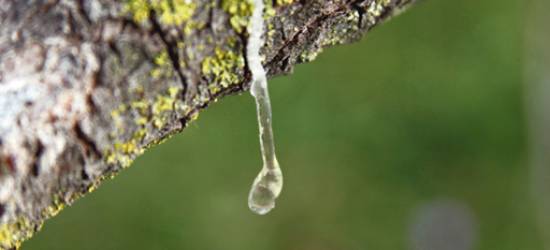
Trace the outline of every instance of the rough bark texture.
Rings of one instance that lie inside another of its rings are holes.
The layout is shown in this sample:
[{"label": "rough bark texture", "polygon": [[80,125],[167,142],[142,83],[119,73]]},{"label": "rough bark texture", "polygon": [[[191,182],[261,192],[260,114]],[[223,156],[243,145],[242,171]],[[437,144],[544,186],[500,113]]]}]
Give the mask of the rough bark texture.
[{"label": "rough bark texture", "polygon": [[[244,54],[247,38],[246,28],[252,9],[251,3],[245,0],[135,0],[119,1],[97,0],[0,0],[0,249],[16,248],[40,228],[43,221],[97,186],[100,182],[126,167],[147,148],[180,131],[198,116],[199,110],[218,98],[228,94],[247,90],[250,76]],[[295,64],[312,60],[323,47],[353,41],[376,25],[409,5],[414,0],[269,0],[265,16],[267,31],[265,35],[266,43],[262,51],[269,77],[290,72]]]}]

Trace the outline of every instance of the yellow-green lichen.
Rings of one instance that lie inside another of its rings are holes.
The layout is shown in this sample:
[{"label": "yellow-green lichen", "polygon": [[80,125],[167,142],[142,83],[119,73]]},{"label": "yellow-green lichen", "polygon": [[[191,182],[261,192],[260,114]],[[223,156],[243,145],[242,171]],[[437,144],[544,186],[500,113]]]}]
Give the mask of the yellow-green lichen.
[{"label": "yellow-green lichen", "polygon": [[146,125],[148,122],[147,118],[145,117],[139,116],[141,117],[136,117],[134,120],[137,125],[142,126]]},{"label": "yellow-green lichen", "polygon": [[133,101],[130,106],[131,106],[132,109],[137,111],[137,112],[140,116],[136,118],[136,122],[138,119],[139,118],[146,118],[143,116],[146,116],[149,112],[149,104],[144,100],[140,100],[136,101]]},{"label": "yellow-green lichen", "polygon": [[266,19],[267,36],[268,40],[272,38],[276,31],[274,27],[274,23],[272,22],[267,21],[276,16],[276,11],[273,5],[271,4],[266,4],[265,7],[265,11],[263,17],[265,21]]},{"label": "yellow-green lichen", "polygon": [[[111,118],[113,119],[117,132],[124,130],[124,125],[122,120],[120,116],[121,116],[121,113],[125,112],[127,109],[126,105],[122,104],[115,109],[111,111]],[[110,135],[113,136],[114,136],[114,134]]]},{"label": "yellow-green lichen", "polygon": [[168,95],[157,95],[156,99],[152,106],[153,124],[157,129],[164,127],[168,119],[167,112],[170,111],[174,111],[176,99],[178,92],[182,89],[174,87],[170,87],[168,90]]},{"label": "yellow-green lichen", "polygon": [[137,22],[143,22],[148,19],[152,9],[158,14],[159,20],[162,24],[179,26],[191,19],[197,6],[192,0],[150,0],[152,1],[144,0],[126,0],[124,10],[132,15],[133,19]]},{"label": "yellow-green lichen", "polygon": [[154,57],[153,62],[154,60],[154,65],[150,72],[151,77],[155,79],[166,78],[173,76],[173,73],[174,69],[173,69],[169,59],[168,52],[164,50]]},{"label": "yellow-green lichen", "polygon": [[159,12],[161,22],[167,25],[175,25],[179,26],[184,22],[190,19],[195,11],[196,5],[192,0],[170,0],[172,1],[164,0],[160,0],[158,1],[152,1],[152,6],[155,10]]},{"label": "yellow-green lichen", "polygon": [[307,50],[303,51],[300,55],[300,60],[303,62],[308,62],[312,61],[317,57],[320,52],[322,52],[322,48],[317,48],[319,49]]},{"label": "yellow-green lichen", "polygon": [[279,6],[289,5],[293,3],[295,1],[293,0],[276,0],[276,4]]},{"label": "yellow-green lichen", "polygon": [[329,46],[342,44],[348,41],[349,35],[354,33],[358,30],[359,24],[359,13],[356,11],[352,11],[344,16],[341,20],[338,28],[333,29],[326,34],[326,38],[322,42],[322,46]]},{"label": "yellow-green lichen", "polygon": [[42,211],[42,215],[44,218],[48,218],[52,217],[56,215],[65,207],[65,203],[61,197],[62,196],[55,194],[52,200],[52,204]]},{"label": "yellow-green lichen", "polygon": [[0,225],[0,249],[11,249],[13,248],[18,249],[22,241],[23,241],[31,237],[34,231],[35,225],[26,218],[22,217],[13,222],[8,222]]},{"label": "yellow-green lichen", "polygon": [[121,151],[121,148],[123,148],[122,143],[118,142],[119,143],[115,143],[114,149],[111,150],[107,150],[105,153],[106,158],[105,159],[107,164],[118,165],[124,168],[129,167],[133,161],[133,158],[129,155],[128,155]]},{"label": "yellow-green lichen", "polygon": [[124,7],[124,10],[132,15],[133,19],[137,22],[142,22],[148,19],[149,18],[150,10],[150,6],[148,0],[127,0]]},{"label": "yellow-green lichen", "polygon": [[[152,102],[145,100],[137,100],[130,103],[130,105],[121,105],[111,112],[112,117],[115,123],[116,130],[110,135],[115,141],[113,148],[109,149],[104,152],[106,164],[117,164],[123,167],[127,167],[131,165],[134,157],[143,153],[144,147],[142,144],[143,139],[146,137],[148,124],[150,124],[157,129],[163,128],[168,121],[172,112],[176,111],[177,107],[184,107],[177,97],[183,88],[180,87],[169,87],[166,94],[160,94],[155,97]],[[130,136],[125,132],[127,125],[124,125],[122,117],[132,116],[133,115],[134,122],[139,128]],[[163,61],[159,58],[159,65]],[[123,114],[125,112],[132,112],[130,113]],[[121,137],[127,139],[120,139]]]},{"label": "yellow-green lichen", "polygon": [[371,4],[367,6],[365,10],[366,12],[365,14],[370,25],[374,25],[377,21],[378,18],[384,13],[384,9],[391,4],[391,0],[376,0],[371,3]]},{"label": "yellow-green lichen", "polygon": [[220,86],[224,88],[230,86],[230,85],[239,83],[241,78],[236,72],[244,67],[244,59],[241,54],[237,54],[231,51],[223,50],[219,48],[216,48],[213,56],[207,57],[202,61],[202,73],[211,80],[209,87],[211,91],[216,92],[220,90]]},{"label": "yellow-green lichen", "polygon": [[142,128],[134,132],[132,136],[129,140],[125,141],[119,141],[114,143],[113,149],[105,151],[105,159],[108,164],[118,164],[124,168],[130,166],[132,162],[134,157],[143,153],[144,149],[140,145],[141,141],[142,141],[146,134],[146,129]]},{"label": "yellow-green lichen", "polygon": [[222,0],[221,5],[223,10],[227,12],[230,16],[229,20],[232,27],[237,33],[242,33],[246,28],[249,22],[249,18],[252,14],[253,8],[253,3],[249,0]]}]

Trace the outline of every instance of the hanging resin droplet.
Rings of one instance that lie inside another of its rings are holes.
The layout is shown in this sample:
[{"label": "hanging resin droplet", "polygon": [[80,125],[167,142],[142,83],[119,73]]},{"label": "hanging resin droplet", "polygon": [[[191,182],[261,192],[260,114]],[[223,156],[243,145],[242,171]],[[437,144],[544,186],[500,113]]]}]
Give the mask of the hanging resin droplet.
[{"label": "hanging resin droplet", "polygon": [[249,194],[248,201],[249,208],[254,212],[258,214],[263,215],[267,213],[275,207],[275,201],[282,189],[283,183],[282,173],[277,162],[274,163],[278,165],[274,168],[270,169],[264,166],[261,171],[255,179]]},{"label": "hanging resin droplet", "polygon": [[262,169],[254,181],[248,197],[248,204],[250,209],[254,212],[261,215],[265,214],[275,207],[275,201],[282,189],[283,183],[282,173],[276,158],[275,153],[273,134],[271,121],[272,117],[271,105],[267,85],[267,80],[266,73],[261,62],[260,49],[263,45],[262,35],[263,33],[263,13],[264,5],[263,0],[254,0],[254,8],[248,28],[249,37],[247,48],[247,57],[250,70],[252,74],[252,80],[250,89],[251,93],[254,98],[256,103],[260,135],[260,141],[263,164]]}]

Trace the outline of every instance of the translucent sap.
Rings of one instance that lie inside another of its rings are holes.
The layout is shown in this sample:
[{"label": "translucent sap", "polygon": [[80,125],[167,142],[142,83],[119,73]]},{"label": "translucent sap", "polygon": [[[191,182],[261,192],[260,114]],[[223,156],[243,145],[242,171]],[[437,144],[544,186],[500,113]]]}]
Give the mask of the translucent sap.
[{"label": "translucent sap", "polygon": [[283,181],[282,173],[276,158],[274,145],[274,141],[271,120],[272,122],[272,114],[270,100],[267,85],[267,80],[266,73],[261,62],[260,50],[264,43],[262,39],[263,29],[264,24],[263,17],[264,4],[262,0],[254,0],[254,9],[250,21],[248,29],[249,37],[247,49],[247,57],[250,70],[252,74],[252,80],[250,90],[252,95],[255,99],[259,126],[261,151],[262,155],[263,165],[262,169],[254,181],[249,194],[248,203],[250,209],[254,212],[261,215],[265,214],[275,207],[275,201],[282,189]]}]

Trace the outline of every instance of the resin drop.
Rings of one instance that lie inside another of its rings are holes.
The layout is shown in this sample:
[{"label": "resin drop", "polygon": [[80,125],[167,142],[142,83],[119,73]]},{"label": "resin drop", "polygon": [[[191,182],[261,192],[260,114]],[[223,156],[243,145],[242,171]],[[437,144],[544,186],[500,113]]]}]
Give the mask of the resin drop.
[{"label": "resin drop", "polygon": [[282,174],[280,168],[277,166],[276,168],[270,169],[264,166],[261,171],[255,179],[249,194],[248,201],[249,208],[254,212],[261,215],[265,214],[272,210],[275,206],[275,201],[282,189],[283,181]]},{"label": "resin drop", "polygon": [[272,112],[268,90],[266,73],[261,62],[260,50],[264,43],[262,38],[264,22],[263,17],[264,4],[262,0],[254,0],[254,8],[248,28],[249,36],[246,55],[248,60],[249,69],[252,74],[252,79],[250,89],[251,93],[255,100],[257,109],[260,137],[260,142],[263,164],[262,169],[254,181],[249,194],[248,203],[250,209],[254,212],[261,215],[265,214],[275,207],[275,202],[282,189],[283,181],[282,173],[276,158],[274,145],[274,141],[272,127]]}]

